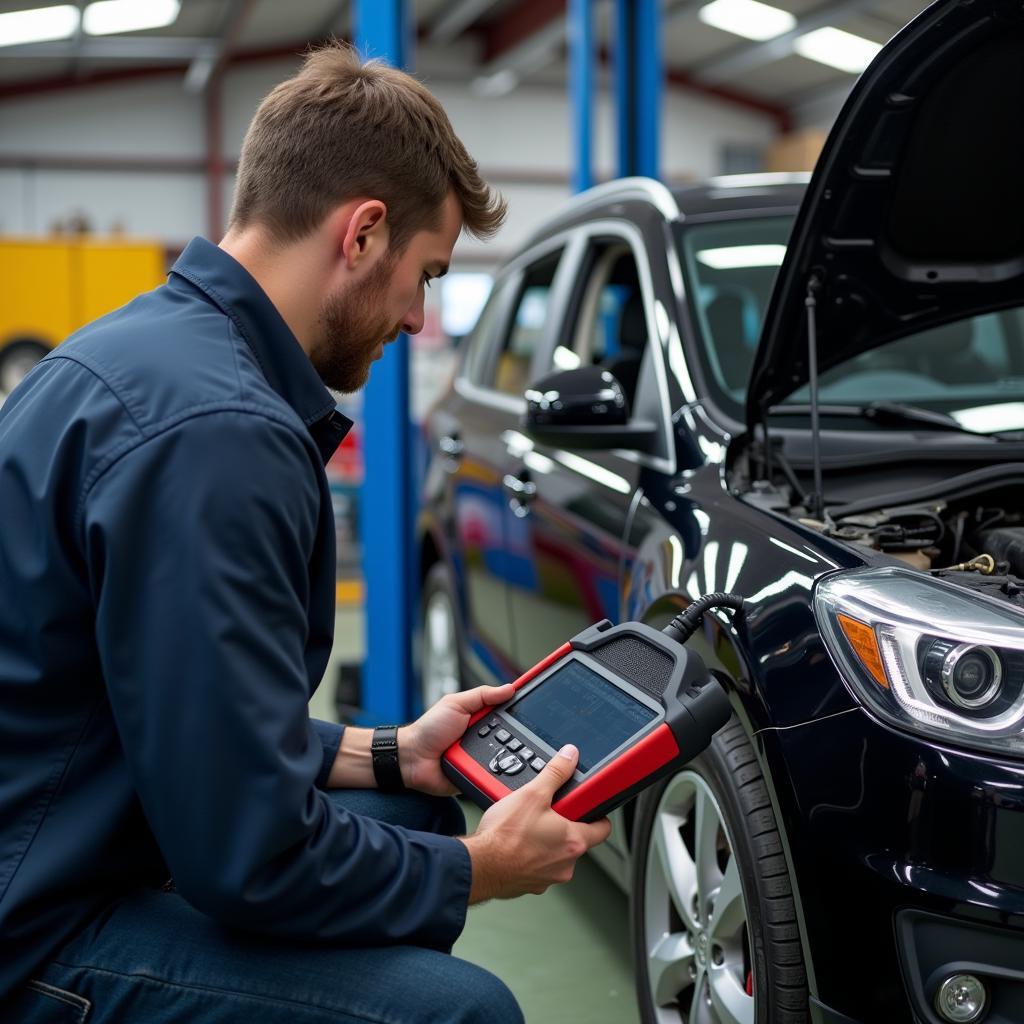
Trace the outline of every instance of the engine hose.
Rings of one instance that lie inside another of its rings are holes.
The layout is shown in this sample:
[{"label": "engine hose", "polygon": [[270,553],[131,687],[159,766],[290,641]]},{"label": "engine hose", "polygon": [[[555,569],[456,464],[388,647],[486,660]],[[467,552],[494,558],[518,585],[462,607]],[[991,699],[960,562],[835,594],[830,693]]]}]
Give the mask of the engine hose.
[{"label": "engine hose", "polygon": [[664,633],[681,644],[686,643],[698,627],[706,611],[718,607],[730,608],[740,613],[743,609],[745,601],[739,594],[716,592],[704,596],[696,600],[683,612],[678,615],[663,629]]}]

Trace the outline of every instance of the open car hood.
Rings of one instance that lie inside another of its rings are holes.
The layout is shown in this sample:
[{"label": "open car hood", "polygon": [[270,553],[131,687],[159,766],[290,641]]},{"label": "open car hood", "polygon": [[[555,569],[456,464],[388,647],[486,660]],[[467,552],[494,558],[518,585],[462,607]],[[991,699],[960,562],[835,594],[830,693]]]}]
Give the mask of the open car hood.
[{"label": "open car hood", "polygon": [[816,306],[818,372],[902,336],[973,315],[1024,303],[1024,6],[1015,0],[939,0],[892,38],[857,82],[830,133],[801,207],[768,309],[747,392],[748,427],[762,421],[766,411],[808,381],[807,291],[812,276],[820,280]]}]

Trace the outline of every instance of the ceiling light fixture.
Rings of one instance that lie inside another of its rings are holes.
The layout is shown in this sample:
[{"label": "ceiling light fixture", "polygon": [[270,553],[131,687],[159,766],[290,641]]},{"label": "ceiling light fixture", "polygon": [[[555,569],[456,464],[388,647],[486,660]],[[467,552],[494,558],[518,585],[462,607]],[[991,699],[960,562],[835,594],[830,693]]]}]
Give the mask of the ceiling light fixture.
[{"label": "ceiling light fixture", "polygon": [[79,11],[74,5],[61,5],[0,14],[0,47],[64,39],[72,36],[78,27],[79,19]]},{"label": "ceiling light fixture", "polygon": [[99,0],[85,7],[83,18],[83,31],[90,35],[106,35],[167,27],[177,19],[180,8],[180,0]]},{"label": "ceiling light fixture", "polygon": [[752,40],[761,41],[771,39],[796,27],[796,18],[790,12],[753,0],[714,0],[698,11],[698,17],[707,24]]},{"label": "ceiling light fixture", "polygon": [[799,37],[794,42],[794,48],[797,53],[805,57],[849,73],[859,74],[867,67],[882,48],[880,44],[833,27],[824,27]]}]

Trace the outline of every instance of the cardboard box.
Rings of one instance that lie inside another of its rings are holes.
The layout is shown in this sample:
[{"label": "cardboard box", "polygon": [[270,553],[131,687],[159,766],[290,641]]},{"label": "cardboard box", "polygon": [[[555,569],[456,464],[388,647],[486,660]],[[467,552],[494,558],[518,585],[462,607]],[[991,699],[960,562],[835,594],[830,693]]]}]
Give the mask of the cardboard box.
[{"label": "cardboard box", "polygon": [[828,133],[818,130],[805,130],[784,135],[768,145],[765,151],[764,170],[771,172],[802,171],[812,171],[826,139]]}]

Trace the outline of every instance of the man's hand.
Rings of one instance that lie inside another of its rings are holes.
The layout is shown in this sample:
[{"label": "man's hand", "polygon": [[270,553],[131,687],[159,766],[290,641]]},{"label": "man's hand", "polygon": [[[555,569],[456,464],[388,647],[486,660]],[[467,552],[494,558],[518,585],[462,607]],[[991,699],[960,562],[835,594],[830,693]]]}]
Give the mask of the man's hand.
[{"label": "man's hand", "polygon": [[398,729],[399,762],[403,780],[407,788],[434,795],[451,795],[458,792],[441,771],[440,760],[443,753],[466,732],[471,716],[485,707],[499,704],[511,699],[514,692],[512,684],[508,683],[498,687],[484,686],[445,696],[413,723]]},{"label": "man's hand", "polygon": [[471,904],[492,898],[511,898],[527,893],[543,893],[552,884],[570,881],[577,861],[582,854],[608,837],[611,827],[607,818],[589,824],[569,821],[550,808],[554,795],[572,776],[578,760],[578,750],[567,744],[531,782],[492,805],[484,814],[476,832],[463,840],[469,851],[472,865]]}]

